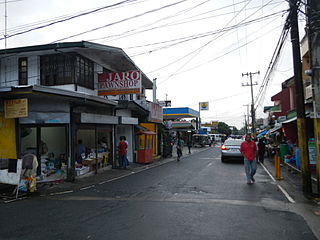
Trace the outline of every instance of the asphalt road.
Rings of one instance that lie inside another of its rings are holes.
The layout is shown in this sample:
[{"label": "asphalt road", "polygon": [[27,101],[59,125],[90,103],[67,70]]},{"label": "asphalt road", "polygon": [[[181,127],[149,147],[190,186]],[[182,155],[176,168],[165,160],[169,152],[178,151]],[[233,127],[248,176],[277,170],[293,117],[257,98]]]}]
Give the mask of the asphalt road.
[{"label": "asphalt road", "polygon": [[150,239],[154,240],[173,239],[274,239],[316,239],[303,218],[290,210],[290,204],[262,168],[258,168],[255,185],[247,185],[242,163],[221,163],[219,149],[211,148],[190,156],[185,156],[179,163],[175,161],[128,176],[114,181],[96,185],[92,188],[68,194],[45,197],[39,197],[7,204],[0,204],[0,239],[108,239]]}]

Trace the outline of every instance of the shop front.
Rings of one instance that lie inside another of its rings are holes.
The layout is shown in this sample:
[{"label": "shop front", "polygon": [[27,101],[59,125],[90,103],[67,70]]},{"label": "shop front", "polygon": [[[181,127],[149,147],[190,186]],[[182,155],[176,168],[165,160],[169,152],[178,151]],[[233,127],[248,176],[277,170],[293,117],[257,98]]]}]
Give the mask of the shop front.
[{"label": "shop front", "polygon": [[115,149],[114,138],[115,128],[119,121],[118,117],[115,116],[95,113],[82,112],[81,109],[75,109],[73,118],[75,119],[74,125],[73,152],[74,160],[75,176],[79,177],[89,172],[98,173],[99,170],[103,170],[108,168],[115,167]]},{"label": "shop front", "polygon": [[20,149],[21,157],[29,153],[33,154],[37,156],[38,162],[38,166],[37,173],[40,181],[54,181],[64,179],[66,179],[67,175],[67,167],[68,163],[67,159],[68,153],[68,147],[67,136],[68,124],[27,124],[19,123],[20,141]]},{"label": "shop front", "polygon": [[[21,158],[27,154],[32,154],[36,156],[38,164],[37,171],[37,181],[43,182],[52,181],[58,181],[66,179],[73,180],[75,176],[79,176],[91,171],[96,171],[101,168],[105,168],[113,163],[114,133],[115,126],[119,121],[118,117],[113,116],[113,107],[117,104],[113,101],[96,97],[89,97],[82,94],[66,91],[35,86],[15,89],[9,88],[4,97],[4,101],[14,101],[23,99],[26,104],[24,107],[26,114],[23,116],[16,115],[11,118],[2,117],[1,123],[11,128],[3,128],[0,132],[10,140],[1,142],[1,149],[6,149],[11,152],[2,156]],[[81,167],[77,155],[77,144],[80,139],[83,142],[84,150],[81,161]],[[10,129],[10,134],[5,132]],[[7,116],[8,112],[4,111]]]},{"label": "shop front", "polygon": [[113,144],[112,139],[112,125],[103,126],[87,125],[82,125],[77,128],[76,133],[76,138],[77,142],[76,149],[76,153],[75,172],[76,176],[80,176],[93,171],[96,173],[100,169],[104,169],[108,167],[108,166],[112,167],[113,160],[112,155]]}]

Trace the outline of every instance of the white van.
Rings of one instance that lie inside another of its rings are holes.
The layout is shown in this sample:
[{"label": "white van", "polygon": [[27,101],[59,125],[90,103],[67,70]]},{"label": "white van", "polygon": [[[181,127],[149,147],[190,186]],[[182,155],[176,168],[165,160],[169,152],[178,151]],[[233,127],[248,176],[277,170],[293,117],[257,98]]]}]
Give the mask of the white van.
[{"label": "white van", "polygon": [[223,135],[221,134],[210,134],[210,135],[213,139],[213,141],[217,142],[221,142],[223,137]]}]

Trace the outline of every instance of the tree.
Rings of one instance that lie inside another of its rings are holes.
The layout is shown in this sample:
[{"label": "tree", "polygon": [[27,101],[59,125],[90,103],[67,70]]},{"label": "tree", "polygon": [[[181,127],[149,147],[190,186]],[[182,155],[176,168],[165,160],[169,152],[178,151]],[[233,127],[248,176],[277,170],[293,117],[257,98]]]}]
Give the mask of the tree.
[{"label": "tree", "polygon": [[226,134],[227,136],[231,134],[232,133],[232,129],[231,131],[230,126],[223,122],[219,122],[218,125],[218,132],[222,134]]}]

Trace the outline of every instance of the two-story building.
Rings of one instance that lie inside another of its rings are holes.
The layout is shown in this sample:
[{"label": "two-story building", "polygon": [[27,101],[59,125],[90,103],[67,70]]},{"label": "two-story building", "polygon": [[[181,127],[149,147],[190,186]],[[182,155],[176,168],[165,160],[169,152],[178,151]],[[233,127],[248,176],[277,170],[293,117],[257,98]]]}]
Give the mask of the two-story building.
[{"label": "two-story building", "polygon": [[[134,161],[135,137],[135,128],[140,122],[147,122],[149,111],[145,97],[145,89],[152,89],[152,82],[135,64],[122,49],[94,43],[82,41],[23,47],[0,50],[0,137],[0,158],[19,158],[26,153],[34,153],[38,158],[39,165],[37,174],[50,179],[63,178],[67,174],[69,179],[73,179],[76,174],[75,168],[79,167],[78,175],[83,170],[95,170],[108,164],[117,166],[116,149],[120,136],[126,136],[128,143],[128,161]],[[102,74],[128,71],[136,71],[140,76],[141,85],[139,93],[124,92],[119,95],[113,95],[99,94],[99,85],[98,76]],[[85,145],[86,153],[80,156],[78,145]],[[82,160],[86,161],[87,169],[76,164]]]}]

